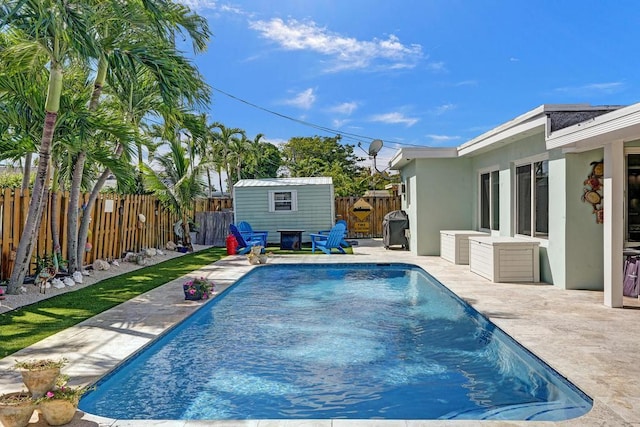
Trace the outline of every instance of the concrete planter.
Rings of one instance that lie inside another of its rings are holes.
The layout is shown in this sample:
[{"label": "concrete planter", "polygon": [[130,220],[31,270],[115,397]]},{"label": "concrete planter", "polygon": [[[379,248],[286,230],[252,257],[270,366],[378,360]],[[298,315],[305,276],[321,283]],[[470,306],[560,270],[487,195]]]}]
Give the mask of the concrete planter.
[{"label": "concrete planter", "polygon": [[23,392],[18,392],[14,393],[10,393],[0,396],[0,424],[6,427],[25,427],[28,425],[36,406],[35,402],[31,399],[31,395]]},{"label": "concrete planter", "polygon": [[57,426],[66,424],[72,421],[72,420],[75,415],[77,407],[77,402],[61,399],[52,399],[50,400],[44,400],[40,402],[38,407],[43,416],[48,424],[52,426]]},{"label": "concrete planter", "polygon": [[39,370],[21,370],[22,377],[23,381],[27,388],[31,393],[34,399],[37,399],[43,396],[48,391],[54,388],[57,379],[60,374],[60,367],[53,367]]}]

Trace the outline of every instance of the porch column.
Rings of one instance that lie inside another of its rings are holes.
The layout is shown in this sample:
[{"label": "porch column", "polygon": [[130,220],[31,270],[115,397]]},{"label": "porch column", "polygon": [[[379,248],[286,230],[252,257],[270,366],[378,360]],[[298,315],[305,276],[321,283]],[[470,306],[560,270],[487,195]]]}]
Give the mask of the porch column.
[{"label": "porch column", "polygon": [[621,140],[604,145],[604,175],[603,190],[604,228],[603,232],[604,272],[604,306],[615,308],[623,306],[623,260],[624,238],[624,179],[625,173],[624,144]]}]

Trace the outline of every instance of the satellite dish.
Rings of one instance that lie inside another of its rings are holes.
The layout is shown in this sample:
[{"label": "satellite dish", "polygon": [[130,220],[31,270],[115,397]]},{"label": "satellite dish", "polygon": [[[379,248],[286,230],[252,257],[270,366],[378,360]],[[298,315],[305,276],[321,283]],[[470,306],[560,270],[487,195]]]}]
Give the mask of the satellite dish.
[{"label": "satellite dish", "polygon": [[375,157],[381,149],[383,146],[383,141],[379,139],[376,139],[371,142],[368,150],[368,154],[373,157]]}]

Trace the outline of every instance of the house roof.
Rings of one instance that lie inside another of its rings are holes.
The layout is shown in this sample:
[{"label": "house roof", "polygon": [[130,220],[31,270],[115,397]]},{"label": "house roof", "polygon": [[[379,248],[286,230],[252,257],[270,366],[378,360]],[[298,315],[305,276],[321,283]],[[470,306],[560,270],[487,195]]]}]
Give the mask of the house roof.
[{"label": "house roof", "polygon": [[435,148],[431,147],[400,149],[390,161],[391,169],[400,169],[414,159],[419,158],[428,158],[472,156],[489,151],[514,142],[535,134],[558,128],[569,127],[575,123],[608,113],[613,110],[621,108],[620,106],[591,106],[587,104],[543,104],[468,141],[457,147],[449,147]]},{"label": "house roof", "polygon": [[243,187],[263,187],[286,186],[324,185],[332,185],[332,177],[297,177],[295,178],[272,178],[250,179],[243,179],[234,184],[234,188]]},{"label": "house roof", "polygon": [[632,105],[618,109],[577,124],[552,132],[546,140],[547,149],[560,148],[577,152],[589,150],[600,147],[607,143],[615,141],[628,141],[640,139],[640,102]]}]

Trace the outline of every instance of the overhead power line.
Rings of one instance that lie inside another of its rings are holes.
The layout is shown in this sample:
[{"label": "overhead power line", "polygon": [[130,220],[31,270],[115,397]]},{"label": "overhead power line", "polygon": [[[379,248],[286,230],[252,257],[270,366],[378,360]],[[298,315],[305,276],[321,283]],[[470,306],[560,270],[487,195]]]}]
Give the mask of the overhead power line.
[{"label": "overhead power line", "polygon": [[[295,118],[266,108],[236,96],[213,86],[212,89],[234,100],[260,110],[284,119],[288,120],[322,131],[339,135],[345,139],[353,140],[359,142],[364,139],[372,141],[381,138],[362,135],[343,131],[343,130],[334,129]],[[424,147],[424,145],[412,144],[389,140],[382,140],[385,142],[405,146]]]}]

